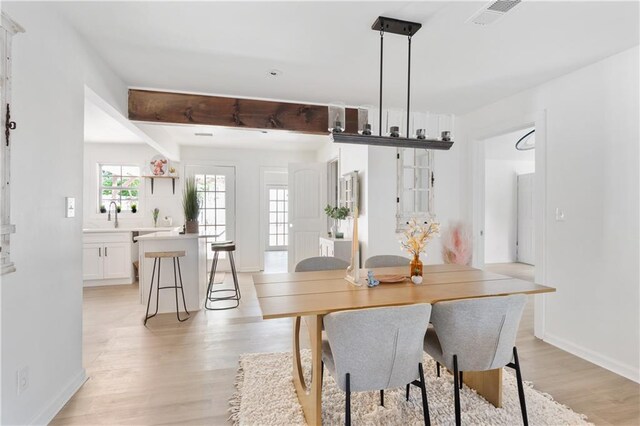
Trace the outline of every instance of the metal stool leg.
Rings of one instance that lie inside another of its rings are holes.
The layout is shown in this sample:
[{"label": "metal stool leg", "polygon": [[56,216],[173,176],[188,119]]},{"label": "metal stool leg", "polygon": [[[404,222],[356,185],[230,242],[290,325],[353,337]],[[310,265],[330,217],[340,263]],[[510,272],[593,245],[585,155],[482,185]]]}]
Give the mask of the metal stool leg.
[{"label": "metal stool leg", "polygon": [[150,303],[153,287],[153,281],[155,277],[155,274],[156,266],[158,258],[155,258],[152,273],[151,282],[149,290],[148,300],[145,317],[143,325],[146,325],[148,319],[154,316],[156,315],[149,316],[149,311]]},{"label": "metal stool leg", "polygon": [[180,281],[180,287],[182,295],[184,309],[187,314],[190,315],[190,313],[187,308],[186,306],[186,302],[184,294],[182,278],[181,274],[181,270],[179,258],[176,258],[177,262],[178,270],[178,274]]},{"label": "metal stool leg", "polygon": [[[212,266],[213,268],[210,277],[210,282],[205,301],[205,309],[210,310],[225,310],[237,308],[239,305],[241,295],[240,292],[235,264],[235,260],[232,251],[225,250],[229,255],[229,257],[234,285],[233,289],[227,289],[213,290],[213,277],[215,274],[219,257],[219,251],[215,251],[214,259]],[[210,306],[210,302],[218,302],[221,301],[236,301],[235,305],[216,308]],[[228,296],[215,297],[216,292],[217,294],[224,293],[233,293]]]},{"label": "metal stool leg", "polygon": [[229,252],[230,261],[232,272],[234,283],[235,288],[236,290],[238,302],[241,298],[241,297],[237,274],[233,252]]},{"label": "metal stool leg", "polygon": [[[179,313],[178,292],[178,284],[176,266],[176,259],[174,256],[173,260],[174,282],[175,301],[176,303],[176,315],[179,322],[187,321],[188,317],[181,319]],[[184,301],[184,294],[183,296],[183,303]],[[186,311],[186,307],[185,305],[185,309]]]}]

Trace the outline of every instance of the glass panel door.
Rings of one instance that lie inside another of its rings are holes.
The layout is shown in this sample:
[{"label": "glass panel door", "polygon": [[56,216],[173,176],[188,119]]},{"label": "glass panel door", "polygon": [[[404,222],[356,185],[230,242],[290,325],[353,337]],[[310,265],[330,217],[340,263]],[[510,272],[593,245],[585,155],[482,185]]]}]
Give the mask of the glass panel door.
[{"label": "glass panel door", "polygon": [[[207,257],[209,264],[213,258],[213,252],[210,248],[210,243],[224,241],[234,241],[235,235],[235,168],[218,166],[186,166],[187,175],[195,178],[197,194],[200,202],[199,227],[199,235],[209,235],[206,239],[207,247]],[[222,252],[218,258],[222,260],[227,258],[226,253]],[[225,261],[219,267],[226,268],[229,264]]]}]

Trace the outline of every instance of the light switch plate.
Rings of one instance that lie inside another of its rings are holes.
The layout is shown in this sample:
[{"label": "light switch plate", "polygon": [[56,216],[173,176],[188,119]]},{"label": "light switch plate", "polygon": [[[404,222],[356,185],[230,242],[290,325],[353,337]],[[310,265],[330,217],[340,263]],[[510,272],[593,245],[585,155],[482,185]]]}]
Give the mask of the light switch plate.
[{"label": "light switch plate", "polygon": [[65,217],[67,218],[71,218],[75,217],[75,198],[73,197],[65,197],[66,213]]}]

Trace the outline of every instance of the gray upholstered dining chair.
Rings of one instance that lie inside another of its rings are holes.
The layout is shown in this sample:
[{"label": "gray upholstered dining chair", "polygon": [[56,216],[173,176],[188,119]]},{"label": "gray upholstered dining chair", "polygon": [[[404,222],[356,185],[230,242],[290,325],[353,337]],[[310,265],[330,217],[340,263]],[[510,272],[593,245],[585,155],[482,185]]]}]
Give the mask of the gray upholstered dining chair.
[{"label": "gray upholstered dining chair", "polygon": [[379,255],[370,257],[365,261],[364,267],[367,268],[391,267],[400,266],[408,266],[411,260],[402,256],[390,255]]},{"label": "gray upholstered dining chair", "polygon": [[333,270],[346,269],[349,265],[349,263],[341,259],[334,257],[318,256],[320,257],[313,257],[304,259],[296,264],[295,272],[322,271],[327,270]]},{"label": "gray upholstered dining chair", "polygon": [[444,365],[453,372],[454,380],[455,412],[456,425],[460,425],[461,421],[459,390],[462,386],[462,371],[484,371],[507,367],[515,368],[522,416],[524,424],[528,425],[525,399],[520,367],[515,341],[518,327],[527,298],[527,295],[513,295],[434,303],[431,317],[432,327],[428,327],[423,349],[440,364]]},{"label": "gray upholstered dining chair", "polygon": [[329,314],[324,317],[326,336],[322,343],[322,371],[326,367],[334,378],[339,388],[346,392],[345,424],[350,426],[351,418],[350,398],[352,392],[380,390],[380,402],[384,407],[384,389],[412,384],[421,388],[425,424],[430,425],[425,379],[422,365],[423,355],[423,341],[431,311],[431,305],[427,304],[344,311]]}]

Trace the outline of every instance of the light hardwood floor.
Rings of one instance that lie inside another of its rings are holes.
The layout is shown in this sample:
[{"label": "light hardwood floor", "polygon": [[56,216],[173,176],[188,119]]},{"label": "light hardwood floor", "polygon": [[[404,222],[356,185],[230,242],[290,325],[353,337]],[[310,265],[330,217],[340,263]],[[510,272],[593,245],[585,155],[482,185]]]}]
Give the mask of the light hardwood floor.
[{"label": "light hardwood floor", "polygon": [[[84,364],[90,378],[54,420],[54,424],[227,424],[228,399],[233,392],[238,356],[246,352],[290,351],[291,342],[291,319],[262,321],[250,274],[239,274],[243,298],[240,308],[228,311],[192,313],[192,319],[179,324],[173,314],[164,314],[150,320],[146,328],[142,326],[144,307],[138,303],[138,285],[89,288],[84,289]],[[519,333],[518,344],[525,379],[533,381],[537,389],[550,393],[559,401],[588,416],[596,424],[636,425],[640,423],[640,386],[632,382],[533,338],[533,311],[528,305]],[[531,280],[532,270],[524,265],[509,264],[488,266],[491,271]]]}]

